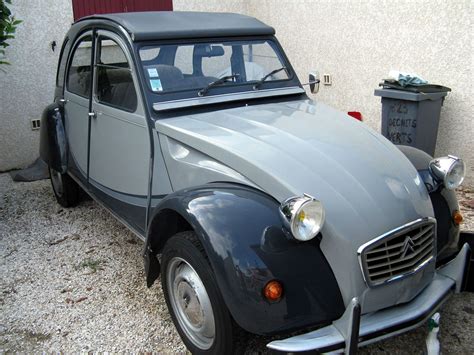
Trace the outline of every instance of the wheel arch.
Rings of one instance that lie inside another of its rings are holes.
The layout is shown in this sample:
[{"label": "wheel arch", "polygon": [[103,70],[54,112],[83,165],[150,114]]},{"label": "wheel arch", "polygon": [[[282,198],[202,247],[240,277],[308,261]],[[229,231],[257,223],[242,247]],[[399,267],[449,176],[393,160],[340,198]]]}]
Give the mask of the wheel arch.
[{"label": "wheel arch", "polygon": [[175,234],[182,231],[193,230],[194,229],[182,214],[174,209],[170,208],[164,208],[154,215],[151,221],[148,229],[148,233],[151,237],[149,237],[150,247],[159,253],[161,252],[167,240]]},{"label": "wheel arch", "polygon": [[455,224],[452,217],[454,212],[460,210],[455,191],[447,189],[444,185],[434,180],[429,167],[430,161],[434,158],[422,150],[409,146],[397,145],[401,152],[407,157],[417,170],[427,189],[431,200],[437,222],[437,241],[438,263],[456,254],[459,249],[458,240],[459,242],[460,226]]},{"label": "wheel arch", "polygon": [[433,157],[428,154],[420,149],[414,147],[402,145],[397,145],[397,147],[410,161],[413,165],[418,171],[423,170],[429,169],[429,164]]},{"label": "wheel arch", "polygon": [[[177,192],[166,197],[154,210],[148,230],[145,246],[145,265],[147,280],[149,286],[159,277],[160,267],[157,257],[167,239],[181,230],[192,229],[196,234],[205,251],[225,302],[232,316],[238,325],[249,332],[259,334],[274,334],[330,321],[339,317],[344,311],[342,297],[333,273],[319,246],[319,240],[305,243],[298,242],[285,231],[278,211],[279,203],[270,196],[256,189],[238,184],[224,183],[215,183]],[[263,288],[267,282],[274,279],[281,280],[287,288],[283,299],[276,303],[269,303],[262,295]],[[287,266],[294,263],[296,272]],[[313,270],[320,270],[316,275]]]}]

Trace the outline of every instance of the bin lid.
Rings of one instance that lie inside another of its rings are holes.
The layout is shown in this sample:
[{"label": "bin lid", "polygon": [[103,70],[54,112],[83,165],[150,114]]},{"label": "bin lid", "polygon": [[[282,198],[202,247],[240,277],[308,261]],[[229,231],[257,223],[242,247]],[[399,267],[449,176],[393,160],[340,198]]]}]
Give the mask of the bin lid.
[{"label": "bin lid", "polygon": [[442,92],[433,92],[429,93],[419,92],[414,92],[392,89],[375,89],[374,94],[376,96],[403,100],[414,101],[419,101],[430,100],[435,101],[441,99],[447,95],[448,91]]}]

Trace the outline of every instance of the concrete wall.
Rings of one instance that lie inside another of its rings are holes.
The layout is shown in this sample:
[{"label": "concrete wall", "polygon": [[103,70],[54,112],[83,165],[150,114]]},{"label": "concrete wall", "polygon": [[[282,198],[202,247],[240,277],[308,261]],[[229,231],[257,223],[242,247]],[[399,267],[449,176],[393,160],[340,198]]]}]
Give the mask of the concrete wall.
[{"label": "concrete wall", "polygon": [[416,72],[431,82],[451,87],[452,91],[446,99],[442,109],[436,155],[456,154],[465,159],[468,167],[468,183],[474,184],[474,123],[473,106],[474,102],[473,67],[473,1],[453,1],[364,0],[360,1],[324,0],[248,0],[238,1],[224,0],[218,1],[174,0],[174,10],[223,11],[244,13],[258,18],[275,28],[279,39],[298,73],[301,80],[306,81],[308,71],[312,69],[332,75],[333,86],[321,86],[320,92],[314,97],[343,111],[362,111],[366,123],[376,130],[380,130],[381,105],[380,98],[373,96],[374,90],[391,69]]},{"label": "concrete wall", "polygon": [[[39,140],[39,131],[31,131],[31,119],[39,118],[45,106],[52,102],[54,89],[56,70],[60,48],[65,34],[73,21],[71,0],[15,0],[10,8],[14,16],[24,21],[17,29],[16,38],[10,42],[6,56],[11,65],[3,67],[7,72],[0,71],[0,171],[8,170],[27,166],[38,156]],[[54,52],[50,48],[51,41],[56,41],[57,46]]]},{"label": "concrete wall", "polygon": [[[436,155],[455,154],[464,158],[468,166],[468,181],[474,185],[474,117],[472,108],[474,103],[473,64],[473,1],[447,1],[369,0],[353,1],[331,0],[174,0],[174,10],[237,12],[254,16],[275,27],[279,38],[302,81],[306,81],[307,73],[312,68],[332,75],[333,86],[321,86],[321,91],[314,97],[344,111],[354,110],[363,112],[366,123],[375,129],[380,130],[381,99],[373,96],[373,91],[391,68],[416,72],[432,82],[448,86],[453,89],[443,105]],[[17,30],[17,35],[6,55],[12,66],[6,67],[7,73],[0,72],[0,171],[26,166],[37,156],[39,131],[31,131],[30,119],[40,117],[43,107],[52,101],[58,53],[63,37],[72,21],[72,8],[70,0],[16,0],[11,8],[14,14],[24,21]],[[54,40],[58,43],[57,51],[51,52],[49,43]]]},{"label": "concrete wall", "polygon": [[197,0],[173,0],[173,11],[201,11],[224,12],[232,12],[244,14],[249,14],[249,9],[248,9],[250,1],[248,0],[207,0],[203,1]]}]

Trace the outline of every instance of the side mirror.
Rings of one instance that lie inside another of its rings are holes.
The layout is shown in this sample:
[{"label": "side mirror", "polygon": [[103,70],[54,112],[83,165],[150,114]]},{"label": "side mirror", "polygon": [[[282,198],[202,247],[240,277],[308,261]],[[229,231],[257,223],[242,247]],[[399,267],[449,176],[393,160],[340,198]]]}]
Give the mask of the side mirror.
[{"label": "side mirror", "polygon": [[315,71],[309,73],[309,83],[311,93],[313,93],[314,94],[319,92],[320,81],[319,76],[319,72]]}]

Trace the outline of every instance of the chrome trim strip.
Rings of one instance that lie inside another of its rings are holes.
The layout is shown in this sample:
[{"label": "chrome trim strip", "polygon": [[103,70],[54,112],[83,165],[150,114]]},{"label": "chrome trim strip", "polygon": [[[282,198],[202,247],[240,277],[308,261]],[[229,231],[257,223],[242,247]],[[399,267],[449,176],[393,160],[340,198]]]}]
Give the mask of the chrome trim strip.
[{"label": "chrome trim strip", "polygon": [[271,96],[297,94],[301,94],[305,92],[303,88],[295,86],[295,87],[280,88],[236,93],[231,93],[225,94],[191,98],[185,99],[160,102],[153,103],[153,109],[158,112],[173,109],[198,106],[217,103],[232,101],[267,97]]},{"label": "chrome trim strip", "polygon": [[[370,287],[380,286],[388,283],[403,279],[412,275],[418,272],[436,258],[432,255],[424,261],[414,269],[409,272],[399,275],[398,275],[379,283],[374,283],[369,280],[366,275],[362,258],[363,251],[367,248],[376,243],[391,235],[395,234],[411,227],[413,227],[419,224],[430,223],[434,223],[434,236],[435,242],[437,237],[436,233],[437,227],[437,222],[435,218],[431,217],[424,217],[408,223],[387,232],[367,242],[362,245],[357,249],[357,253],[359,264],[362,274],[364,282]],[[434,248],[436,248],[436,243],[435,243]]]}]

